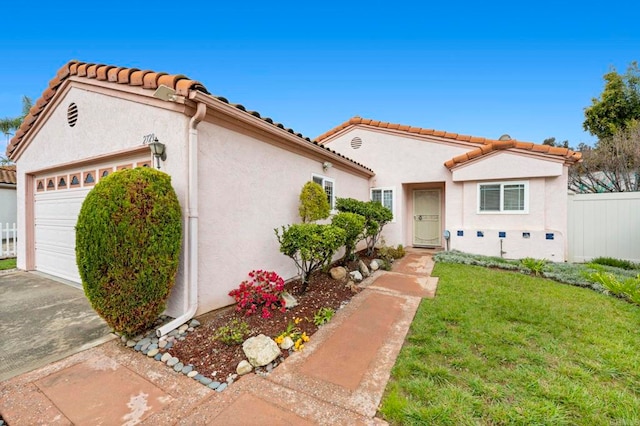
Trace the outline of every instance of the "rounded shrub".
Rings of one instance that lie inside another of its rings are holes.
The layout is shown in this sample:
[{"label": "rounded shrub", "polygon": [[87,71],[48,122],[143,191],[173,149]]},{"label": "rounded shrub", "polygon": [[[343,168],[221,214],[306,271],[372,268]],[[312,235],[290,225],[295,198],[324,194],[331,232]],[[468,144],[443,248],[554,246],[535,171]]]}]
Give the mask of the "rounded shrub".
[{"label": "rounded shrub", "polygon": [[137,168],[115,172],[101,180],[89,193],[83,202],[76,227],[76,258],[84,290],[94,310],[117,332],[130,336],[149,328],[163,311],[177,274],[182,235],[181,209],[169,175],[150,168]]},{"label": "rounded shrub", "polygon": [[303,222],[312,222],[314,221],[328,218],[330,214],[330,205],[325,191],[320,185],[312,181],[308,181],[303,187],[300,194],[299,214]]},{"label": "rounded shrub", "polygon": [[365,217],[355,213],[345,212],[341,212],[332,217],[332,224],[344,230],[346,235],[345,240],[345,253],[342,262],[345,262],[352,259],[357,243],[364,238],[365,222]]}]

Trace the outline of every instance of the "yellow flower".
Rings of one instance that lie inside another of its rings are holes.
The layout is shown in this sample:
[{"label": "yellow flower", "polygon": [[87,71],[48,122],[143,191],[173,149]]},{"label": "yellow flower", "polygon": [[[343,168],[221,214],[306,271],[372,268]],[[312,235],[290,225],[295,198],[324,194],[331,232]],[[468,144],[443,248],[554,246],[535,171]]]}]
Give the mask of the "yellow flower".
[{"label": "yellow flower", "polygon": [[300,318],[294,318],[294,322],[296,325],[300,323],[303,320]]},{"label": "yellow flower", "polygon": [[306,332],[303,332],[301,336],[301,338],[304,342],[308,342],[309,341],[309,337],[306,334]]}]

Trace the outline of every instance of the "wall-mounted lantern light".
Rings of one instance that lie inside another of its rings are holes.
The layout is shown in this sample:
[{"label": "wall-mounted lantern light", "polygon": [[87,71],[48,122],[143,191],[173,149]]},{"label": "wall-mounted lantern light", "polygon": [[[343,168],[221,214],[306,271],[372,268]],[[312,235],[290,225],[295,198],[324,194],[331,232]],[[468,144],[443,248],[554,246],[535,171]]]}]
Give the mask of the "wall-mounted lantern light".
[{"label": "wall-mounted lantern light", "polygon": [[331,162],[325,161],[322,165],[323,171],[325,172],[330,168],[333,166]]},{"label": "wall-mounted lantern light", "polygon": [[166,154],[165,144],[159,142],[157,138],[154,138],[153,142],[149,142],[149,147],[156,161],[157,169],[160,169],[160,160],[165,161],[167,157]]}]

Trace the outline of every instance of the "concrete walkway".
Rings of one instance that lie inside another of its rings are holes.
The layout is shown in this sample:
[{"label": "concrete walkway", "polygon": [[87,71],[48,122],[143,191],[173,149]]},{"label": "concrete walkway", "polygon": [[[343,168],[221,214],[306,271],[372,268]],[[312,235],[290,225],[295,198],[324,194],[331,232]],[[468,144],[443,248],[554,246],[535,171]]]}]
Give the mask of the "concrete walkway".
[{"label": "concrete walkway", "polygon": [[375,416],[393,365],[421,299],[435,297],[437,279],[430,277],[433,264],[429,251],[410,250],[405,257],[395,264],[392,272],[380,272],[363,282],[364,289],[326,325],[315,333],[302,351],[294,354],[265,378],[252,374],[243,377],[223,392],[218,393],[159,363],[123,347],[115,340],[0,384],[0,414],[9,425],[36,424],[61,425],[129,425],[138,424],[161,425],[225,425],[386,424]]}]

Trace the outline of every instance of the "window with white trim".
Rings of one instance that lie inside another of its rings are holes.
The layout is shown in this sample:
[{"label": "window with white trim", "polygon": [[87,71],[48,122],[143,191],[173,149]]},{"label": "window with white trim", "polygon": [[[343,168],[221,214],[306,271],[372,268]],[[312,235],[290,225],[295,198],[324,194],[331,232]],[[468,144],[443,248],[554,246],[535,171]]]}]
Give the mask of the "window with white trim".
[{"label": "window with white trim", "polygon": [[492,213],[523,214],[528,213],[529,184],[526,182],[502,182],[482,183],[478,184],[478,213]]},{"label": "window with white trim", "polygon": [[321,175],[312,174],[312,180],[323,188],[327,196],[332,212],[335,208],[335,180]]},{"label": "window with white trim", "polygon": [[394,216],[393,222],[395,219],[395,210],[394,212],[395,203],[394,188],[390,187],[385,188],[371,188],[370,193],[372,201],[376,202],[380,202],[382,205],[390,210]]}]

